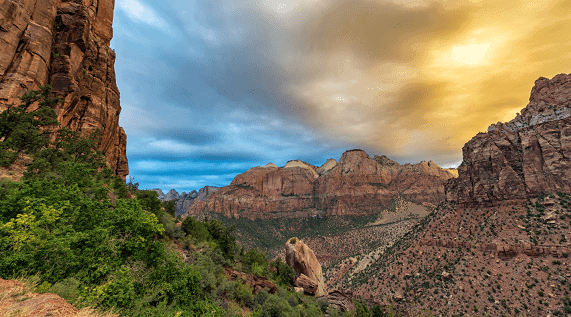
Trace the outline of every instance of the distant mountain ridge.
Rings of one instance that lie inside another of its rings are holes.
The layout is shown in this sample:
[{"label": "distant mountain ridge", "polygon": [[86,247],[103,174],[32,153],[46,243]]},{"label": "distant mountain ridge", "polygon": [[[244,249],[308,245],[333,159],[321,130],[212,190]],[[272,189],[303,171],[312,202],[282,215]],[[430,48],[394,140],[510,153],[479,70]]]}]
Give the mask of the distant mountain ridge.
[{"label": "distant mountain ridge", "polygon": [[206,200],[209,196],[217,191],[220,187],[209,186],[205,186],[198,191],[194,190],[188,193],[184,192],[180,194],[174,189],[169,190],[166,195],[161,189],[156,188],[151,190],[157,192],[159,200],[163,202],[166,201],[177,200],[177,204],[175,216],[183,215],[187,210],[194,202],[195,200],[202,201]]},{"label": "distant mountain ridge", "polygon": [[235,177],[231,184],[222,188],[205,200],[192,204],[188,209],[188,215],[196,215],[206,212],[220,213],[227,217],[257,219],[264,219],[284,217],[293,218],[311,217],[317,215],[363,215],[375,212],[398,195],[418,203],[436,204],[445,199],[444,185],[450,179],[456,177],[456,171],[441,168],[432,161],[401,165],[385,156],[370,157],[363,149],[347,150],[338,162],[331,158],[319,168],[300,160],[288,161],[284,167],[278,167],[272,162],[263,167],[255,167]]}]

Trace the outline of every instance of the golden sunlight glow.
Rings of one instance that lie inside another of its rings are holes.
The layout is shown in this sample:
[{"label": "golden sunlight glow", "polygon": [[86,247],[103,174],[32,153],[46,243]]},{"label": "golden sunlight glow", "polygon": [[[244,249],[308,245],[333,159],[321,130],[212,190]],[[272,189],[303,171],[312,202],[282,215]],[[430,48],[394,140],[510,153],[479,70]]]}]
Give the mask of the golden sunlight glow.
[{"label": "golden sunlight glow", "polygon": [[486,55],[489,48],[490,44],[471,44],[464,46],[456,46],[452,48],[451,59],[457,63],[462,64],[470,65],[474,65],[479,64]]}]

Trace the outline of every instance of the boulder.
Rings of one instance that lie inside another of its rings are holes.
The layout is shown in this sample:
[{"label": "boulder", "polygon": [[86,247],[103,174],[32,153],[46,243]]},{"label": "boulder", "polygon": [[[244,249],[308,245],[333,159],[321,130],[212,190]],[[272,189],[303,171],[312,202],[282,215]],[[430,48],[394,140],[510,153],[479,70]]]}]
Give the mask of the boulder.
[{"label": "boulder", "polygon": [[295,272],[295,282],[298,287],[303,287],[307,293],[318,296],[322,296],[327,294],[321,266],[314,253],[307,245],[297,238],[292,238],[285,243],[285,252],[286,262]]},{"label": "boulder", "polygon": [[234,281],[239,280],[245,284],[248,284],[252,289],[253,294],[259,293],[263,288],[267,289],[269,293],[273,294],[277,291],[277,287],[274,283],[270,281],[264,276],[257,276],[253,274],[242,273],[226,267],[225,269],[225,273],[228,277],[230,281]]},{"label": "boulder", "polygon": [[302,288],[303,289],[305,293],[312,295],[316,295],[318,291],[318,283],[315,279],[311,279],[304,274],[302,273],[296,279],[294,284],[298,287]]},{"label": "boulder", "polygon": [[343,312],[347,311],[352,312],[356,311],[354,304],[351,297],[347,294],[337,290],[336,290],[324,296],[318,297],[317,300],[324,302],[328,305],[331,305],[338,310]]}]

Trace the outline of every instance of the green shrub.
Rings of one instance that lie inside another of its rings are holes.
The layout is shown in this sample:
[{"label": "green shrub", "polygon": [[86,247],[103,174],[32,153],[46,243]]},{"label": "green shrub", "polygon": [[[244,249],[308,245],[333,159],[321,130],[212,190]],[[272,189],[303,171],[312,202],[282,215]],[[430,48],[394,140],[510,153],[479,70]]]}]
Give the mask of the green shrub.
[{"label": "green shrub", "polygon": [[267,276],[268,274],[267,268],[268,264],[267,258],[268,254],[258,250],[259,249],[252,249],[248,250],[245,254],[241,256],[241,260],[244,266],[245,272],[252,273],[258,276]]},{"label": "green shrub", "polygon": [[198,242],[202,241],[206,241],[212,238],[211,237],[204,223],[195,219],[191,216],[187,216],[183,221],[181,225],[182,230],[188,235],[192,236]]},{"label": "green shrub", "polygon": [[250,305],[254,302],[254,297],[252,293],[252,288],[248,285],[241,282],[237,282],[233,290],[232,294],[232,298],[238,302],[244,305]]},{"label": "green shrub", "polygon": [[274,317],[289,316],[292,310],[291,307],[286,300],[276,295],[270,295],[260,307],[255,311],[254,316],[261,317]]},{"label": "green shrub", "polygon": [[293,281],[295,277],[295,272],[288,264],[284,262],[278,257],[275,261],[270,262],[270,267],[275,268],[277,272],[276,273],[272,272],[271,275],[272,279],[276,281],[278,285],[285,286],[290,286]]},{"label": "green shrub", "polygon": [[65,279],[60,282],[58,282],[49,288],[46,292],[56,294],[64,298],[67,302],[72,304],[76,303],[80,295],[80,291],[79,289],[81,282],[74,277],[70,277]]}]

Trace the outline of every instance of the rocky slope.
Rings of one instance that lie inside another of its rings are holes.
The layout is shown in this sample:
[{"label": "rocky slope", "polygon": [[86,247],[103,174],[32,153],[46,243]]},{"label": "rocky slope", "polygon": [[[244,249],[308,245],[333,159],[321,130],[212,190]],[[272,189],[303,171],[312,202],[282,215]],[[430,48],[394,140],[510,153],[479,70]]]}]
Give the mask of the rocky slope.
[{"label": "rocky slope", "polygon": [[188,209],[188,214],[196,215],[207,211],[221,213],[227,217],[257,219],[265,219],[285,217],[292,218],[338,215],[361,215],[373,213],[399,195],[414,202],[436,204],[445,198],[444,186],[447,180],[455,177],[453,172],[439,167],[434,162],[401,165],[385,156],[376,156],[372,158],[361,150],[351,150],[344,153],[338,163],[333,159],[328,160],[323,166],[317,167],[298,160],[289,162],[283,167],[277,167],[271,163],[263,167],[255,167],[235,177],[231,184],[220,189],[206,201],[195,203]]},{"label": "rocky slope", "polygon": [[571,75],[561,74],[551,79],[539,78],[532,90],[528,105],[510,122],[493,124],[488,128],[488,132],[478,134],[463,147],[463,161],[459,169],[459,178],[447,184],[447,198],[466,206],[491,205],[517,203],[544,192],[571,192],[571,136]]},{"label": "rocky slope", "polygon": [[126,134],[118,124],[120,111],[119,92],[116,84],[114,68],[115,52],[108,47],[112,36],[112,25],[114,0],[92,0],[72,1],[52,0],[46,1],[24,0],[1,0],[0,5],[0,112],[19,103],[18,96],[49,83],[58,96],[64,99],[65,103],[57,108],[58,119],[63,126],[87,134],[99,129],[102,133],[100,148],[107,158],[109,166],[119,175],[125,177],[128,173],[128,163],[126,155]]},{"label": "rocky slope", "polygon": [[513,121],[492,125],[487,133],[480,133],[463,147],[464,161],[459,170],[459,178],[449,181],[446,187],[448,202],[443,203],[401,237],[372,257],[367,250],[324,268],[329,289],[351,289],[355,295],[365,296],[387,304],[391,302],[413,314],[429,308],[435,315],[450,316],[484,315],[495,316],[566,316],[571,313],[569,255],[571,251],[569,230],[571,215],[570,175],[566,168],[570,162],[568,144],[571,91],[571,75],[559,75],[551,79],[541,78],[535,83],[528,106]]}]

